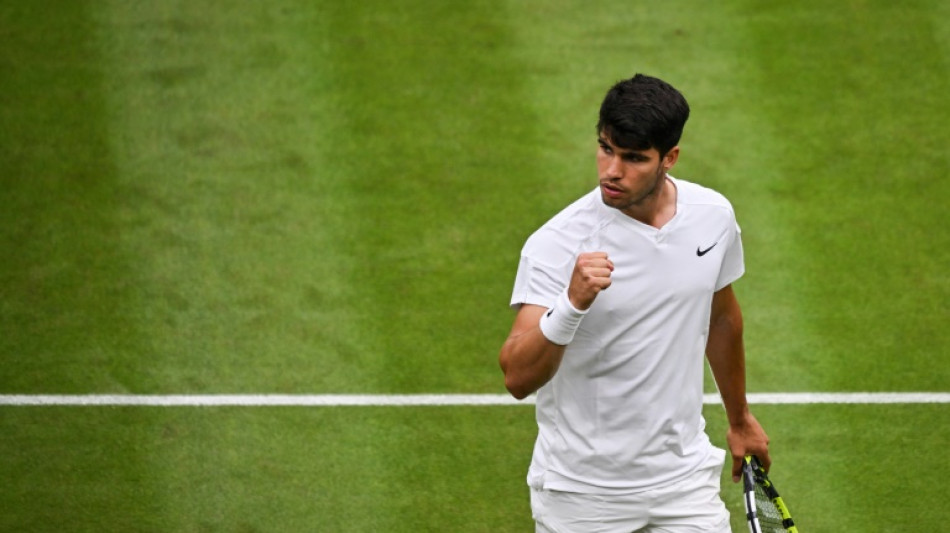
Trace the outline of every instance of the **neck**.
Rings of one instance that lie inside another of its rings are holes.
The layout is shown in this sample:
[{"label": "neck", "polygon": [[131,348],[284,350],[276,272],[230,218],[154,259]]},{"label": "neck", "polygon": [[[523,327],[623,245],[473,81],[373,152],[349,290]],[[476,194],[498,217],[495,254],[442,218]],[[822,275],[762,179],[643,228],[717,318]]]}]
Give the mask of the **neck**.
[{"label": "neck", "polygon": [[639,202],[622,210],[623,213],[640,222],[659,229],[672,219],[676,212],[676,199],[677,193],[676,186],[664,174],[662,178],[658,180],[657,186]]}]

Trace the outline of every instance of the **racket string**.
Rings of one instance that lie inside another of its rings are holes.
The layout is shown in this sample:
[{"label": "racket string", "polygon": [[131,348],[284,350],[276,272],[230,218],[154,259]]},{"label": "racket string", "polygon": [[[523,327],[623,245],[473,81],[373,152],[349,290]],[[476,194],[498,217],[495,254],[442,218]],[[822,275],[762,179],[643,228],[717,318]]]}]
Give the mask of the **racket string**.
[{"label": "racket string", "polygon": [[786,532],[786,528],[784,527],[782,514],[776,505],[758,484],[755,485],[755,498],[756,512],[759,523],[763,533]]}]

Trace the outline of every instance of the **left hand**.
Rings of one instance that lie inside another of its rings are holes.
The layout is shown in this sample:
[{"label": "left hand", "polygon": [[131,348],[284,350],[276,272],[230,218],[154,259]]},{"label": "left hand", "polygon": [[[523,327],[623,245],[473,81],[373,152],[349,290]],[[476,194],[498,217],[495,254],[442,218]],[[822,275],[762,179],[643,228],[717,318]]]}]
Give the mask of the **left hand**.
[{"label": "left hand", "polygon": [[770,469],[771,461],[768,449],[769,439],[763,428],[752,414],[747,412],[739,423],[730,425],[727,435],[727,441],[733,461],[732,470],[732,482],[739,482],[745,455],[755,455],[759,460],[766,471]]}]

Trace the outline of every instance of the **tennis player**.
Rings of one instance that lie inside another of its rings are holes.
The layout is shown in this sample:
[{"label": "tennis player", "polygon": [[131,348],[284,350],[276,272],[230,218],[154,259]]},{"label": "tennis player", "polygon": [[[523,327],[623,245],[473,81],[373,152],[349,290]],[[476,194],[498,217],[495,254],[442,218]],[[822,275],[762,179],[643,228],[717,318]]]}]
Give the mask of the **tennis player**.
[{"label": "tennis player", "polygon": [[745,272],[740,232],[731,203],[716,191],[668,175],[680,156],[679,142],[690,108],[679,91],[660,79],[638,74],[611,87],[602,103],[597,128],[599,186],[560,212],[534,233],[523,247],[510,304],[517,312],[511,331],[499,354],[507,388],[518,400],[536,392],[537,439],[527,477],[536,532],[730,532],[729,515],[720,497],[719,481],[726,452],[713,446],[706,434],[702,410],[704,353],[719,388],[729,424],[727,439],[732,458],[732,478],[738,481],[744,456],[753,453],[769,466],[768,438],[746,404],[742,313],[731,285]]}]

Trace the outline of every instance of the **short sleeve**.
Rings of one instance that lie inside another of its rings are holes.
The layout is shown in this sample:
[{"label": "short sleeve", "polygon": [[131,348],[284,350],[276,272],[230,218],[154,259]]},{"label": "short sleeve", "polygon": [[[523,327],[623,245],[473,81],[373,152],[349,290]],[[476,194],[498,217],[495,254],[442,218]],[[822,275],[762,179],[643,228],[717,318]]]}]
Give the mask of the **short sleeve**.
[{"label": "short sleeve", "polygon": [[510,304],[514,309],[523,304],[532,304],[550,308],[558,296],[567,286],[570,273],[565,274],[563,266],[548,266],[532,259],[526,255],[522,254],[516,276]]},{"label": "short sleeve", "polygon": [[744,257],[741,236],[741,230],[738,224],[733,222],[733,230],[730,231],[727,237],[730,241],[723,258],[715,289],[717,291],[729,285],[741,277],[744,273]]}]

